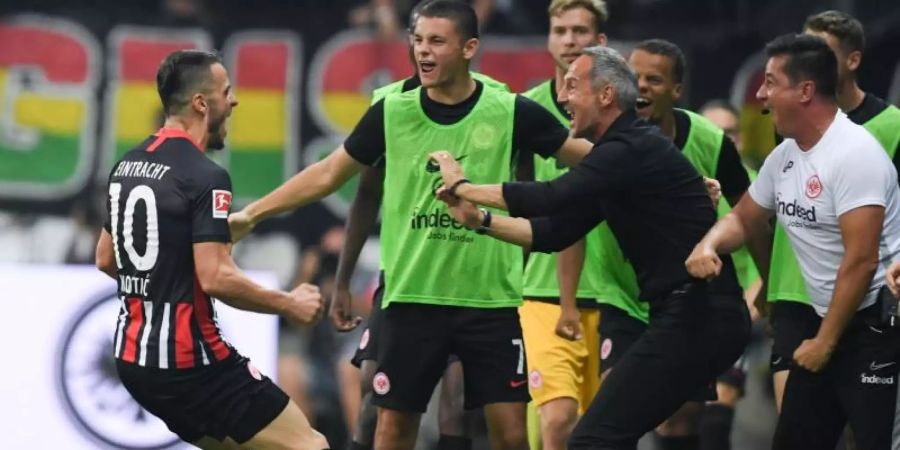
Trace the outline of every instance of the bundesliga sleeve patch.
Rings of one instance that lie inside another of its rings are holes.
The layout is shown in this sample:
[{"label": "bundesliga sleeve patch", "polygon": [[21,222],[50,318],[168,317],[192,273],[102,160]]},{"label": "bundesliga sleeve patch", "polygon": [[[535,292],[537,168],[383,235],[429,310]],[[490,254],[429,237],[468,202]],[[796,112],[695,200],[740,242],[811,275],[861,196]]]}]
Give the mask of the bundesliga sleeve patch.
[{"label": "bundesliga sleeve patch", "polygon": [[227,219],[232,201],[232,194],[230,191],[222,190],[212,190],[212,217],[218,219]]}]

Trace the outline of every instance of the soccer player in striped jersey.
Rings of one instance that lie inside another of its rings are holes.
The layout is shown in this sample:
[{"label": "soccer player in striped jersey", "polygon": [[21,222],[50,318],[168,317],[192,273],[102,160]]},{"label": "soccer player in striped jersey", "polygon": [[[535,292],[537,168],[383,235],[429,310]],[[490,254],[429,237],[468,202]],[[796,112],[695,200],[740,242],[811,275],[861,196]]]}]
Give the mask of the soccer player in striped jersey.
[{"label": "soccer player in striped jersey", "polygon": [[232,199],[231,181],[228,173],[205,156],[206,149],[222,149],[226,132],[226,121],[237,102],[221,59],[216,54],[188,49],[171,53],[162,63],[157,74],[157,86],[166,116],[165,126],[122,157],[114,166],[109,178],[108,218],[97,246],[97,267],[116,280],[122,305],[116,328],[114,349],[118,374],[123,384],[139,404],[158,417],[183,440],[204,449],[327,449],[326,439],[311,426],[296,404],[224,339],[216,322],[214,296],[239,309],[280,315],[299,323],[315,322],[322,313],[321,296],[315,286],[302,285],[290,292],[265,289],[246,278],[231,258],[231,237],[227,221]]}]

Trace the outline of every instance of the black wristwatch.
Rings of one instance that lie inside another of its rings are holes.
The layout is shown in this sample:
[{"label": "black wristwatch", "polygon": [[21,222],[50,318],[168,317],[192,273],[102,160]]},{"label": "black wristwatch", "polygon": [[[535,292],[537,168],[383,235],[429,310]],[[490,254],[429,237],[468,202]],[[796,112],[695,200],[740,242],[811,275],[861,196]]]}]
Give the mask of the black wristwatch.
[{"label": "black wristwatch", "polygon": [[492,218],[491,212],[488,210],[483,208],[479,208],[484,215],[481,225],[473,231],[478,234],[486,234],[490,229]]}]

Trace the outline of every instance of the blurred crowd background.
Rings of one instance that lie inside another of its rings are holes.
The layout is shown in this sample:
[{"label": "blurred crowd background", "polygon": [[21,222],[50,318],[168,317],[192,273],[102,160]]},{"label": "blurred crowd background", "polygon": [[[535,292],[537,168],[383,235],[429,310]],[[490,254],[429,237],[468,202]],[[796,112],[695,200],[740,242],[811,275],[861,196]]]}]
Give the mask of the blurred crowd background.
[{"label": "blurred crowd background", "polygon": [[[231,120],[228,147],[214,157],[232,172],[237,207],[265,193],[339,144],[366,109],[372,88],[412,74],[406,51],[406,19],[413,0],[118,0],[0,0],[0,264],[91,264],[97,235],[104,216],[105,181],[112,160],[158,128],[161,113],[153,82],[157,65],[167,52],[186,47],[219,49],[225,57],[240,103]],[[867,45],[859,79],[862,88],[898,105],[900,96],[900,1],[880,0],[607,0],[610,16],[606,32],[613,46],[625,51],[642,39],[661,37],[679,44],[687,56],[687,74],[680,106],[695,109],[712,99],[724,99],[740,111],[741,150],[749,166],[757,166],[773,146],[772,126],[752,96],[761,79],[763,43],[780,33],[799,31],[807,14],[835,8],[854,14],[865,26]],[[358,408],[358,373],[347,362],[359,340],[358,333],[336,334],[326,320],[312,329],[294,329],[282,324],[278,380],[338,449]],[[351,185],[326,200],[261,225],[252,236],[234,250],[242,267],[273,271],[285,287],[309,281],[330,292],[343,238],[343,218],[355,188]],[[483,27],[482,51],[473,68],[508,83],[518,93],[552,75],[553,64],[546,52],[547,0],[472,0]],[[365,316],[378,262],[377,236],[371,237],[353,281],[357,309]],[[773,418],[765,418],[766,407],[739,414],[735,432],[747,436],[736,449],[764,448]],[[761,344],[752,378],[759,380],[746,401],[765,406],[765,351]]]}]

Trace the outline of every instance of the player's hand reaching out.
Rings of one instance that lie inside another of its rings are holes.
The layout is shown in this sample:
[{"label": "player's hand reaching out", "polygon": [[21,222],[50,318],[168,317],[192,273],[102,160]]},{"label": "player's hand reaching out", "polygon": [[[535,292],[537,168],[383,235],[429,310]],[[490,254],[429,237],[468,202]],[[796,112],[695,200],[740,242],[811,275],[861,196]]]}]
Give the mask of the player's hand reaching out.
[{"label": "player's hand reaching out", "polygon": [[358,316],[354,317],[352,314],[352,296],[348,288],[344,287],[339,287],[334,290],[331,302],[329,315],[336,330],[340,332],[347,332],[356,328],[361,323],[362,318]]},{"label": "player's hand reaching out", "polygon": [[712,279],[719,275],[722,267],[722,262],[714,248],[702,239],[694,248],[685,263],[687,270],[691,276],[700,279]]},{"label": "player's hand reaching out", "polygon": [[297,324],[304,325],[312,324],[318,321],[321,317],[324,311],[323,299],[318,287],[307,283],[302,283],[290,292],[293,302],[287,308],[283,315],[286,319]]},{"label": "player's hand reaching out", "polygon": [[229,215],[228,220],[232,242],[238,242],[253,230],[254,224],[247,213],[242,210],[233,213]]}]

